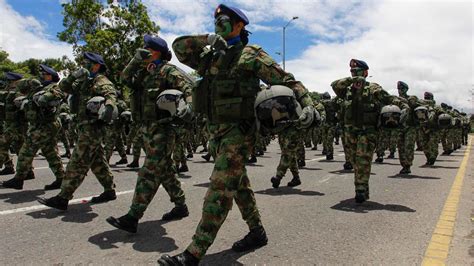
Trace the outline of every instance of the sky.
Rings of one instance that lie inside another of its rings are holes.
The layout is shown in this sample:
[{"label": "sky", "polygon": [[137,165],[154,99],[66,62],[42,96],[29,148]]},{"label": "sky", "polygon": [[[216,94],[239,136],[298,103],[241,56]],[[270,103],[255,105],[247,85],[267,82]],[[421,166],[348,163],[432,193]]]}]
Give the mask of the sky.
[{"label": "sky", "polygon": [[[369,66],[369,81],[378,83],[390,93],[396,94],[396,84],[400,79],[410,85],[409,94],[421,97],[426,90],[432,92],[438,103],[445,102],[467,112],[474,113],[474,57],[473,53],[474,33],[474,1],[466,0],[412,0],[370,0],[358,1],[324,0],[317,1],[303,0],[221,0],[141,0],[147,7],[151,17],[161,28],[160,35],[170,44],[177,36],[213,32],[213,11],[220,2],[240,8],[249,17],[250,44],[258,44],[279,63],[282,64],[282,27],[292,20],[286,30],[286,68],[311,91],[328,92],[334,95],[330,87],[332,81],[349,75],[349,60],[354,58],[366,61]],[[0,0],[0,47],[8,52],[12,60],[19,61],[31,58],[47,58],[65,55],[72,57],[71,45],[57,41],[56,35],[62,28],[61,3],[68,0]],[[174,58],[171,62],[188,71],[190,70]]]}]

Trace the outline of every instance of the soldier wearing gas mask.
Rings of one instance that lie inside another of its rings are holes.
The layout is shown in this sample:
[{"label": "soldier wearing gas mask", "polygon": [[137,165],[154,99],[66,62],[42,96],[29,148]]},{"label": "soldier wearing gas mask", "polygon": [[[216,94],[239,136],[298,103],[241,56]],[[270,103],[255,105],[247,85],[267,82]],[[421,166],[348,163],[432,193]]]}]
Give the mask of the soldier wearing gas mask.
[{"label": "soldier wearing gas mask", "polygon": [[58,87],[59,75],[55,70],[48,66],[40,64],[41,82],[33,79],[26,83],[34,85],[29,87],[28,94],[23,100],[22,109],[29,124],[28,133],[18,155],[18,159],[15,176],[11,179],[2,183],[3,187],[7,188],[22,189],[24,181],[27,177],[32,168],[32,164],[34,157],[40,148],[56,178],[54,182],[45,186],[45,190],[58,189],[65,175],[61,160],[58,154],[57,142],[57,138],[61,125],[58,119],[56,108],[60,105],[63,94]]},{"label": "soldier wearing gas mask", "polygon": [[105,76],[106,67],[104,59],[101,55],[88,52],[84,52],[84,66],[75,71],[59,83],[59,88],[69,94],[73,94],[79,98],[78,112],[77,116],[78,126],[78,136],[77,143],[67,166],[65,176],[61,185],[61,190],[58,195],[48,199],[42,198],[38,200],[40,203],[50,207],[62,210],[66,210],[68,206],[68,202],[72,199],[75,191],[82,183],[88,171],[92,171],[104,189],[103,193],[91,199],[90,203],[101,203],[116,199],[115,188],[113,177],[106,159],[102,144],[105,136],[105,124],[109,123],[117,116],[116,97],[116,90],[113,83]]},{"label": "soldier wearing gas mask", "polygon": [[157,36],[145,35],[144,40],[145,48],[137,49],[136,53],[122,73],[122,79],[132,88],[131,101],[131,110],[134,121],[142,125],[140,129],[143,138],[146,157],[144,164],[139,171],[133,199],[128,213],[118,218],[110,217],[106,220],[114,227],[133,233],[137,231],[138,222],[152,200],[161,185],[165,188],[175,206],[172,210],[162,216],[162,220],[172,220],[186,218],[189,214],[181,184],[177,177],[177,171],[172,159],[178,129],[191,115],[191,109],[185,102],[185,95],[192,90],[193,83],[190,77],[177,67],[169,63],[172,55],[165,40]]},{"label": "soldier wearing gas mask", "polygon": [[368,65],[363,60],[352,59],[350,62],[350,68],[351,76],[334,81],[331,85],[337,96],[343,99],[345,108],[344,115],[344,127],[346,150],[349,154],[350,162],[354,166],[355,178],[354,182],[355,188],[355,201],[360,204],[369,199],[369,182],[372,159],[376,147],[379,117],[382,106],[393,104],[399,105],[401,103],[397,99],[391,96],[378,84],[366,81],[368,74]]},{"label": "soldier wearing gas mask", "polygon": [[233,250],[241,252],[266,245],[267,240],[246,171],[245,164],[255,142],[255,122],[254,105],[256,96],[260,89],[260,80],[269,85],[279,84],[291,87],[303,108],[301,117],[302,121],[313,114],[312,102],[305,87],[290,74],[283,71],[269,55],[256,45],[247,46],[248,40],[248,33],[245,28],[249,21],[243,12],[237,8],[221,4],[214,13],[216,34],[208,34],[178,37],[173,44],[173,50],[180,61],[196,70],[202,78],[198,83],[193,94],[193,107],[196,112],[204,114],[208,118],[209,148],[215,159],[215,164],[210,179],[210,186],[205,197],[202,218],[191,243],[184,252],[175,256],[164,255],[158,262],[163,265],[193,265],[198,264],[215,238],[235,200],[250,230],[249,234],[232,246]]}]

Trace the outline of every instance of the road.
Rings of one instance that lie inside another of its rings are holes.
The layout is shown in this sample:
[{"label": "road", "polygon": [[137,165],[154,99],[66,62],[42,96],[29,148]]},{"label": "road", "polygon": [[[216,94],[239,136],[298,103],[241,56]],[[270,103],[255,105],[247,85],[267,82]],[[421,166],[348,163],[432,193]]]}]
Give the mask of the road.
[{"label": "road", "polygon": [[[247,168],[269,240],[268,245],[258,250],[245,253],[236,253],[231,250],[232,243],[246,234],[248,229],[235,204],[203,261],[202,265],[303,265],[320,264],[324,265],[347,264],[410,265],[428,262],[447,248],[445,262],[450,265],[470,265],[474,264],[473,195],[473,155],[466,157],[466,145],[449,156],[440,156],[434,167],[420,167],[426,161],[422,152],[416,152],[412,175],[405,177],[396,175],[400,169],[398,159],[386,159],[383,164],[373,164],[370,183],[372,199],[360,206],[354,203],[353,173],[341,170],[344,159],[341,146],[335,146],[335,160],[328,162],[320,151],[306,150],[307,165],[300,173],[303,184],[295,189],[283,186],[292,178],[289,172],[278,189],[271,188],[270,177],[275,173],[279,158],[278,143],[272,142],[266,154]],[[0,264],[108,264],[153,264],[164,253],[175,254],[184,250],[189,243],[200,218],[202,205],[213,163],[204,162],[198,153],[189,162],[190,172],[180,176],[191,215],[183,220],[168,222],[160,221],[162,214],[173,208],[166,193],[161,187],[140,223],[137,234],[130,234],[111,227],[105,220],[109,216],[120,216],[126,213],[130,205],[137,174],[135,170],[122,167],[113,167],[118,196],[117,200],[105,204],[89,205],[86,198],[102,192],[99,183],[90,172],[76,193],[67,213],[49,209],[37,203],[37,197],[53,197],[58,191],[43,191],[43,186],[54,179],[43,157],[37,156],[34,162],[36,179],[26,182],[23,191],[0,189],[0,222],[1,226]],[[452,225],[453,233],[441,236],[446,246],[437,247],[435,229],[443,217],[446,202],[455,202]],[[462,186],[455,186],[457,194],[450,194],[454,181],[463,178]],[[464,175],[457,174],[461,166],[466,166]],[[427,252],[428,246],[435,248],[435,254]],[[12,176],[1,176],[0,180],[7,180]],[[111,161],[119,160],[116,153]],[[452,195],[460,197],[457,202]]]}]

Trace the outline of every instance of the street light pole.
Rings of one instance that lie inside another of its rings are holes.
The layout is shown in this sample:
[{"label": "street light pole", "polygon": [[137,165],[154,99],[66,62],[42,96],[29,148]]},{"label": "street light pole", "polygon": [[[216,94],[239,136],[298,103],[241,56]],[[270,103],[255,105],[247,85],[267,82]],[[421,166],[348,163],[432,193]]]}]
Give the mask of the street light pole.
[{"label": "street light pole", "polygon": [[292,21],[298,19],[298,16],[293,17],[290,21],[289,19],[288,23],[283,27],[283,50],[282,54],[283,64],[283,70],[285,70],[285,35],[286,29]]}]

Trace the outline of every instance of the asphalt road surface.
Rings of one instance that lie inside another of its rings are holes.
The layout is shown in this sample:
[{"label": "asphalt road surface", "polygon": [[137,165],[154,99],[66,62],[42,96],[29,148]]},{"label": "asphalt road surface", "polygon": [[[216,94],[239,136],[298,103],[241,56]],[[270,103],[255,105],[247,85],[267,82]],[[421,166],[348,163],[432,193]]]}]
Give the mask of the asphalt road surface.
[{"label": "asphalt road surface", "polygon": [[[269,242],[267,246],[252,252],[236,253],[231,250],[232,243],[245,235],[248,229],[236,206],[231,210],[216,239],[202,262],[203,265],[327,265],[344,264],[417,265],[428,262],[445,262],[449,265],[474,265],[473,195],[473,154],[469,158],[466,145],[449,156],[440,156],[434,167],[421,167],[426,161],[422,152],[416,151],[411,175],[404,177],[396,175],[401,168],[397,159],[386,159],[383,164],[373,164],[370,184],[371,200],[361,205],[354,204],[353,173],[341,170],[344,159],[341,146],[335,146],[335,161],[326,161],[319,151],[306,150],[306,168],[300,170],[302,185],[292,189],[285,186],[292,176],[288,171],[279,189],[272,189],[270,179],[275,173],[279,158],[279,146],[274,140],[263,157],[259,157],[257,163],[247,167]],[[198,153],[189,162],[190,171],[180,176],[191,216],[178,221],[162,222],[161,216],[173,207],[165,190],[161,187],[140,223],[137,234],[126,233],[110,226],[105,220],[109,216],[117,217],[126,213],[130,205],[137,175],[136,170],[123,167],[113,167],[118,196],[117,200],[104,204],[90,205],[87,199],[102,192],[101,186],[90,171],[66,213],[47,208],[37,203],[37,197],[53,197],[58,191],[44,191],[43,187],[54,179],[45,159],[39,155],[34,161],[36,180],[26,181],[23,190],[0,189],[0,265],[71,264],[109,264],[153,264],[164,253],[175,254],[184,250],[189,243],[200,218],[203,201],[213,164],[205,162]],[[455,181],[463,178],[463,182],[452,188]],[[0,180],[7,180],[12,176],[1,176]],[[119,160],[116,153],[110,162]],[[444,227],[451,225],[451,232]]]}]

